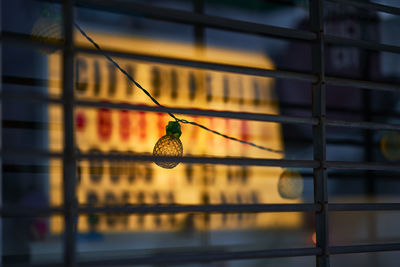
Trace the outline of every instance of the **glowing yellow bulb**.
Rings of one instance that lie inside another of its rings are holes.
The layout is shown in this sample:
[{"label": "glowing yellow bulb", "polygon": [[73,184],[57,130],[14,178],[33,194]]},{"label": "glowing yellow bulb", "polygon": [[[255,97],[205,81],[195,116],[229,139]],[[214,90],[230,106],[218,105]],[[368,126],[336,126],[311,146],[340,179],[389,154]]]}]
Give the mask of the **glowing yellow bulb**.
[{"label": "glowing yellow bulb", "polygon": [[[166,128],[166,134],[158,140],[154,147],[153,152],[153,156],[157,157],[158,156],[182,157],[183,151],[183,146],[179,138],[181,135],[181,128],[178,122],[174,121],[170,121]],[[156,158],[155,162],[158,166],[169,169],[172,169],[180,163],[177,161],[168,162],[166,161],[159,161],[158,162]]]},{"label": "glowing yellow bulb", "polygon": [[[183,151],[183,147],[181,142],[179,138],[178,138],[173,135],[165,135],[159,139],[155,145],[154,149],[153,150],[153,156],[163,156],[178,157],[182,157]],[[179,162],[175,161],[170,162],[164,161],[159,161],[155,160],[155,162],[158,166],[169,169],[173,168],[179,164]]]}]

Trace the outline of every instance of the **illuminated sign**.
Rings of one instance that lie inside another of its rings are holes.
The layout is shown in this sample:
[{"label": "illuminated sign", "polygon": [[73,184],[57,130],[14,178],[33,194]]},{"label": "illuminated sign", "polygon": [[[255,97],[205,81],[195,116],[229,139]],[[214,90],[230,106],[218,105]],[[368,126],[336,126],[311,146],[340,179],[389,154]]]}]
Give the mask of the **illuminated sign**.
[{"label": "illuminated sign", "polygon": [[[95,160],[78,162],[79,182],[77,188],[78,203],[104,204],[145,203],[149,204],[170,203],[188,204],[251,203],[292,203],[300,201],[283,199],[278,195],[277,185],[282,168],[181,164],[171,170],[162,169],[153,163]],[[195,108],[278,114],[279,110],[275,97],[273,79],[132,60],[116,58],[120,65],[164,105],[171,107]],[[82,152],[101,153],[151,153],[156,142],[165,132],[165,127],[170,119],[167,114],[102,108],[76,107],[75,114],[76,147]],[[206,220],[208,229],[249,229],[279,227],[294,228],[301,224],[301,214],[283,213],[278,217],[270,213],[257,214],[214,214],[207,216],[195,216],[189,214],[136,215],[126,216],[106,215],[102,216],[92,215],[79,217],[78,228],[81,232],[92,230],[103,232],[134,231],[173,231],[190,227],[203,230]],[[101,55],[88,55],[78,54],[75,60],[75,94],[77,99],[105,102],[147,105],[152,104],[146,95],[135,86]],[[90,33],[93,38],[104,46],[111,44],[114,48],[138,53],[169,56],[256,67],[273,68],[273,64],[265,55],[217,48],[207,48],[200,52],[185,44],[100,34]],[[220,137],[194,126],[182,125],[182,141],[185,155],[212,156],[236,156],[278,158],[282,156],[263,151]],[[178,115],[184,119],[195,121],[215,130],[229,135],[277,149],[283,148],[280,124],[207,117]],[[50,197],[52,206],[62,204],[62,184],[60,162],[53,160],[51,164]],[[52,123],[49,130],[50,150],[61,150],[60,124]],[[50,80],[58,80],[60,73],[61,55],[51,55],[48,62]],[[49,106],[50,122],[62,122],[62,112],[61,107]],[[62,229],[62,218],[51,218],[51,232],[60,233]],[[49,84],[50,94],[60,95],[60,89]],[[77,34],[78,43],[88,44]]]}]

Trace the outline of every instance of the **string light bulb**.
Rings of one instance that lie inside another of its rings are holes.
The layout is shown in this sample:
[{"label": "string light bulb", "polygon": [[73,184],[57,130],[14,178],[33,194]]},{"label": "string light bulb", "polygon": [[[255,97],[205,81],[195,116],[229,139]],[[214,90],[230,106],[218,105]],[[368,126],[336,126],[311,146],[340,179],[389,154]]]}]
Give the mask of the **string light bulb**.
[{"label": "string light bulb", "polygon": [[303,180],[301,176],[298,172],[291,169],[285,169],[280,176],[278,183],[278,191],[281,197],[287,199],[296,199],[300,197],[302,193],[304,185]]},{"label": "string light bulb", "polygon": [[[182,157],[183,151],[183,147],[182,143],[179,139],[182,133],[180,124],[176,121],[170,121],[166,127],[166,135],[162,136],[157,142],[154,147],[153,152],[153,156],[156,157],[162,156],[162,157],[166,156],[173,157]],[[155,163],[162,168],[171,169],[175,167],[179,164],[179,161],[158,161],[156,158]]]},{"label": "string light bulb", "polygon": [[[44,43],[50,42],[54,42],[58,39],[62,39],[62,33],[61,16],[57,15],[56,17],[54,14],[55,13],[48,5],[42,8],[40,17],[34,24],[31,33],[31,38],[32,40]],[[55,52],[58,48],[45,47],[47,48],[40,48],[39,51],[44,54],[51,54]]]}]

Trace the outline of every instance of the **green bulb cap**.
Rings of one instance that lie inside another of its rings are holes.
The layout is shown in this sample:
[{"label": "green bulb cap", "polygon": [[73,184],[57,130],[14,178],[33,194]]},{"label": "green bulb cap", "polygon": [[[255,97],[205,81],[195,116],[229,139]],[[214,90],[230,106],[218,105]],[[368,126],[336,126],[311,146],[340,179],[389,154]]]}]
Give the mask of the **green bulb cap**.
[{"label": "green bulb cap", "polygon": [[166,127],[166,134],[169,135],[173,135],[177,138],[179,138],[181,136],[182,132],[181,133],[181,128],[180,124],[176,121],[170,121]]}]

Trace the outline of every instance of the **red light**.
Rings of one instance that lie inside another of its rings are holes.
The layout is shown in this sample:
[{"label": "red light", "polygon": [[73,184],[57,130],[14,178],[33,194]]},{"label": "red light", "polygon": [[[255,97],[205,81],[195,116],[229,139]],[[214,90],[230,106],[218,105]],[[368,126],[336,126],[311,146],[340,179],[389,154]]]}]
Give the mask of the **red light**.
[{"label": "red light", "polygon": [[316,244],[316,233],[315,231],[312,235],[312,241],[315,246]]}]

